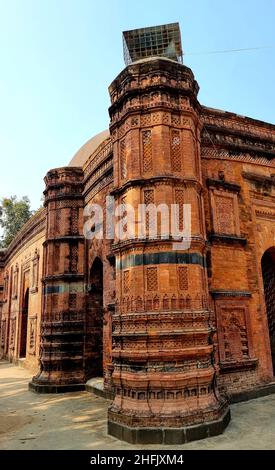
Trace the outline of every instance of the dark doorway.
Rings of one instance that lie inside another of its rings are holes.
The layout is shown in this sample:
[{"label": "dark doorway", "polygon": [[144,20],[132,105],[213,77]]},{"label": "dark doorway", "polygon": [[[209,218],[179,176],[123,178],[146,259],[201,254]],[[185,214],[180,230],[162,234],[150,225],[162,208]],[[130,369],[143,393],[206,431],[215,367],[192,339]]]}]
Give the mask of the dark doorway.
[{"label": "dark doorway", "polygon": [[86,378],[89,379],[93,377],[103,377],[103,262],[98,258],[96,258],[93,263],[90,272],[89,287],[87,311],[86,326],[86,344],[85,348]]},{"label": "dark doorway", "polygon": [[29,288],[27,288],[24,295],[22,307],[21,322],[20,344],[19,356],[20,358],[24,358],[26,357],[27,337],[28,314],[29,298]]},{"label": "dark doorway", "polygon": [[267,315],[269,330],[270,341],[272,358],[273,368],[273,372],[275,376],[275,247],[270,249],[265,252],[262,258],[262,269],[264,286]]}]

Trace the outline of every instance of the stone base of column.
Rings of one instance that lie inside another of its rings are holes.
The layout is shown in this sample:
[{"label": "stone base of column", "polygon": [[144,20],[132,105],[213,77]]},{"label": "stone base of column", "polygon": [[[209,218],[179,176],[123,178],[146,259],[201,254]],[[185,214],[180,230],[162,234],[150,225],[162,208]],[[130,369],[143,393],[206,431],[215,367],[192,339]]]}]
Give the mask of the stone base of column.
[{"label": "stone base of column", "polygon": [[32,381],[28,383],[29,389],[29,390],[36,393],[45,394],[54,394],[72,392],[82,391],[85,390],[85,384],[70,384],[66,385],[52,384],[39,384],[33,381]]},{"label": "stone base of column", "polygon": [[108,420],[108,434],[109,434],[118,439],[133,444],[164,444],[171,445],[182,444],[193,441],[215,436],[222,434],[229,423],[231,418],[230,409],[226,408],[220,418],[214,421],[201,423],[193,426],[175,427],[131,427],[116,421],[114,413],[109,411]]},{"label": "stone base of column", "polygon": [[29,384],[29,390],[37,393],[46,394],[52,393],[54,394],[59,393],[74,392],[78,391],[85,390],[85,380],[83,372],[78,369],[78,370],[67,371],[63,370],[61,374],[60,371],[43,371],[34,376]]}]

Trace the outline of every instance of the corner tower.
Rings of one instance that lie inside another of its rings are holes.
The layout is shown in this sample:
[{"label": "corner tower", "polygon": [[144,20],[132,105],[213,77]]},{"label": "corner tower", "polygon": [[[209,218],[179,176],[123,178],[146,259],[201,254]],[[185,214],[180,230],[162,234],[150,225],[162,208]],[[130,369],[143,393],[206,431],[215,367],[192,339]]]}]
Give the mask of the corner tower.
[{"label": "corner tower", "polygon": [[50,170],[45,177],[46,188],[44,192],[46,213],[46,238],[44,245],[43,292],[40,355],[40,370],[29,385],[31,390],[42,393],[55,393],[85,389],[85,377],[83,365],[84,326],[85,310],[84,263],[83,210],[83,172],[81,168],[75,167],[64,167]]},{"label": "corner tower", "polygon": [[206,244],[200,158],[200,106],[197,100],[198,86],[190,69],[182,64],[180,35],[178,25],[167,25],[124,33],[127,66],[109,86],[111,101],[110,113],[111,121],[110,128],[114,154],[114,195],[118,204],[131,205],[136,213],[139,204],[178,204],[180,216],[183,204],[191,204],[191,244],[189,250],[175,249],[172,236],[141,239],[136,235],[123,241],[116,239],[112,248],[116,257],[116,287],[117,297],[116,312],[113,319],[113,379],[115,397],[108,414],[108,432],[120,439],[135,443],[179,443],[221,433],[230,419],[227,402],[218,395],[212,342],[213,330],[211,321],[212,313],[209,301],[205,256]]}]

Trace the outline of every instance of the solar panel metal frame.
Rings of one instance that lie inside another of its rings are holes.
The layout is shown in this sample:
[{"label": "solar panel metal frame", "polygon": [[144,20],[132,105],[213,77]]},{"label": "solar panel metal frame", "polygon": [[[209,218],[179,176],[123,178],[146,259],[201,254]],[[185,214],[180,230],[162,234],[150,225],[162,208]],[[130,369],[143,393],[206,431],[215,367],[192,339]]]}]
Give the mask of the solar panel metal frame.
[{"label": "solar panel metal frame", "polygon": [[123,42],[124,60],[126,65],[129,65],[135,61],[154,56],[159,56],[166,57],[182,64],[183,56],[179,23],[172,23],[156,26],[136,29],[123,32]]}]

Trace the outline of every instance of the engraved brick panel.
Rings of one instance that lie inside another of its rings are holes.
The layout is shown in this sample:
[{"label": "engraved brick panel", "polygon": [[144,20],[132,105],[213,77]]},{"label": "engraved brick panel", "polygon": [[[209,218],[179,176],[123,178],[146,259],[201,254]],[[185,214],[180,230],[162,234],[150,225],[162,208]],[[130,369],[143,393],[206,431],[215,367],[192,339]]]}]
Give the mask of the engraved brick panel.
[{"label": "engraved brick panel", "polygon": [[150,291],[156,291],[158,288],[158,275],[157,268],[155,267],[149,267],[151,268],[147,268],[146,272],[147,282],[147,290]]},{"label": "engraved brick panel", "polygon": [[124,179],[127,177],[127,169],[126,152],[126,148],[125,139],[122,139],[120,143],[120,170],[121,178]]},{"label": "engraved brick panel", "polygon": [[124,293],[128,293],[130,289],[130,274],[129,270],[125,271],[124,270],[123,277],[123,287]]},{"label": "engraved brick panel", "polygon": [[52,294],[51,298],[52,302],[52,310],[53,312],[57,312],[58,310],[59,299],[59,295],[57,294]]},{"label": "engraved brick panel", "polygon": [[29,353],[33,355],[35,355],[36,346],[37,328],[37,319],[35,316],[34,318],[30,318],[29,322],[30,326],[29,335]]},{"label": "engraved brick panel", "polygon": [[188,268],[186,267],[179,267],[178,269],[178,273],[179,289],[182,290],[188,290]]},{"label": "engraved brick panel", "polygon": [[151,122],[151,115],[149,114],[145,114],[141,116],[141,126],[150,126]]},{"label": "engraved brick panel", "polygon": [[70,258],[71,268],[71,272],[77,272],[78,258],[78,246],[76,245],[71,245],[70,250]]},{"label": "engraved brick panel", "polygon": [[18,276],[19,268],[17,263],[14,269],[13,275],[12,290],[12,297],[13,299],[17,298],[18,294]]},{"label": "engraved brick panel", "polygon": [[183,206],[185,201],[184,200],[184,191],[181,189],[176,189],[175,192],[175,202],[178,206],[179,225],[179,230],[182,231],[184,227],[183,226]]},{"label": "engraved brick panel", "polygon": [[[154,190],[153,190],[149,189],[151,190],[144,190],[144,203],[147,207],[150,204],[154,204],[155,201],[154,196]],[[147,235],[150,229],[150,222],[153,226],[154,221],[152,220],[151,222],[150,218],[150,215],[147,211],[146,214],[146,231]]]},{"label": "engraved brick panel", "polygon": [[58,272],[59,268],[60,268],[60,246],[61,245],[57,244],[54,247],[54,272]]},{"label": "engraved brick panel", "polygon": [[218,322],[219,342],[220,358],[221,362],[232,362],[238,363],[243,361],[249,359],[251,346],[250,343],[250,339],[249,328],[247,322],[247,307],[242,307],[240,301],[238,306],[235,301],[235,305],[222,306],[218,307]]},{"label": "engraved brick panel", "polygon": [[180,172],[182,168],[181,146],[181,136],[180,131],[176,130],[172,130],[171,133],[171,163],[172,171]]},{"label": "engraved brick panel", "polygon": [[74,207],[71,210],[71,233],[74,235],[78,234],[78,208]]},{"label": "engraved brick panel", "polygon": [[39,280],[39,253],[36,249],[33,257],[32,260],[32,268],[31,287],[31,292],[37,292],[38,288]]},{"label": "engraved brick panel", "polygon": [[12,318],[10,322],[10,347],[13,348],[14,348],[15,344],[16,326],[16,318]]},{"label": "engraved brick panel", "polygon": [[210,195],[212,210],[212,219],[214,232],[217,233],[240,236],[241,233],[240,230],[239,209],[238,194],[226,191],[214,189],[210,191]]},{"label": "engraved brick panel", "polygon": [[77,306],[77,294],[70,293],[69,296],[69,309],[71,310],[75,310]]},{"label": "engraved brick panel", "polygon": [[153,204],[154,202],[154,190],[145,190],[144,193],[144,202],[146,205]]},{"label": "engraved brick panel", "polygon": [[218,233],[232,234],[235,232],[234,225],[234,216],[233,199],[229,197],[223,196],[216,196],[215,199],[217,215],[217,221]]},{"label": "engraved brick panel", "polygon": [[[124,196],[121,200],[121,204],[123,212],[123,217],[124,219],[127,215],[127,203],[126,196]],[[128,227],[127,220],[123,225],[123,232],[126,233],[128,229]]]},{"label": "engraved brick panel", "polygon": [[153,167],[152,150],[152,134],[151,130],[147,130],[142,132],[142,140],[143,160],[143,169],[144,173],[152,171]]},{"label": "engraved brick panel", "polygon": [[61,209],[57,209],[56,211],[55,228],[56,234],[60,234],[61,232]]},{"label": "engraved brick panel", "polygon": [[1,348],[3,348],[4,350],[6,338],[6,320],[2,320],[1,323]]}]

